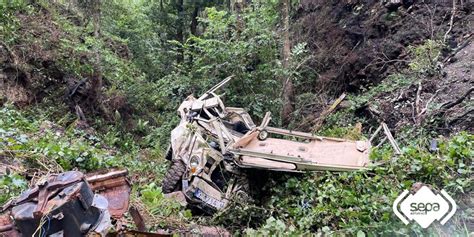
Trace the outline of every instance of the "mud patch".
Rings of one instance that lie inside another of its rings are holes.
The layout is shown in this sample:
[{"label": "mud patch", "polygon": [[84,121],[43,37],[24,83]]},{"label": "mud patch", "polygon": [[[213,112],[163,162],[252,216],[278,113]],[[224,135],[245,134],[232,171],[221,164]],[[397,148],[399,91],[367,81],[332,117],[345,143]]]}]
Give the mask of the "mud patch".
[{"label": "mud patch", "polygon": [[8,102],[12,103],[17,106],[22,107],[27,105],[31,103],[32,101],[31,93],[21,85],[20,84],[10,80],[8,78],[5,74],[0,74],[0,97],[3,103],[4,102]]}]

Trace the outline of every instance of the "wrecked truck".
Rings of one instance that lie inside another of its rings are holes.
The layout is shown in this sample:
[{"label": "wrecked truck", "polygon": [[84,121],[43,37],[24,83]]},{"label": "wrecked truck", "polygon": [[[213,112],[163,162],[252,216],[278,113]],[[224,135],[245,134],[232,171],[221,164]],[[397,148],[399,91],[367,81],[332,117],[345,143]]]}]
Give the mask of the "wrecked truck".
[{"label": "wrecked truck", "polygon": [[216,91],[230,81],[232,77],[228,77],[198,98],[191,96],[187,97],[178,108],[178,112],[181,119],[179,124],[171,133],[171,143],[168,149],[166,157],[171,163],[162,184],[163,193],[169,193],[179,191],[183,193],[189,205],[210,213],[223,209],[235,198],[243,200],[252,200],[249,194],[250,182],[248,172],[256,169],[287,172],[322,171],[349,171],[362,169],[370,164],[369,157],[370,141],[354,141],[343,139],[318,136],[308,133],[288,130],[269,126],[271,115],[268,111],[260,124],[256,125],[248,113],[243,108],[226,107]]}]

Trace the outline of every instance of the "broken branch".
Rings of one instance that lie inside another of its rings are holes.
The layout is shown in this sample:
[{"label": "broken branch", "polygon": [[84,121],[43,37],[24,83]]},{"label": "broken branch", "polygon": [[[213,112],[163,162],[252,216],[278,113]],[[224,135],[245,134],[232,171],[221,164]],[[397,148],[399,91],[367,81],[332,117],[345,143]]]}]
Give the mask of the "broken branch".
[{"label": "broken branch", "polygon": [[452,1],[453,5],[451,15],[449,26],[449,28],[445,34],[443,40],[443,42],[446,42],[447,38],[449,34],[452,30],[454,22],[454,19],[456,11],[456,0],[454,0]]},{"label": "broken branch", "polygon": [[415,105],[415,110],[417,115],[420,114],[420,99],[422,87],[421,81],[420,83],[419,81],[417,90],[416,94]]},{"label": "broken branch", "polygon": [[417,114],[417,118],[418,118],[422,115],[427,111],[429,105],[437,95],[442,89],[438,89],[434,94],[431,98],[430,96],[430,98],[425,105],[425,107],[420,111],[421,112]]},{"label": "broken branch", "polygon": [[474,91],[474,87],[472,87],[462,96],[456,100],[451,102],[446,103],[441,106],[442,112],[443,112],[455,106],[460,103],[473,91]]},{"label": "broken branch", "polygon": [[345,97],[346,95],[344,92],[334,103],[323,111],[320,116],[317,120],[316,124],[313,127],[313,131],[315,132],[319,130],[327,116],[334,111],[337,107],[342,101]]}]

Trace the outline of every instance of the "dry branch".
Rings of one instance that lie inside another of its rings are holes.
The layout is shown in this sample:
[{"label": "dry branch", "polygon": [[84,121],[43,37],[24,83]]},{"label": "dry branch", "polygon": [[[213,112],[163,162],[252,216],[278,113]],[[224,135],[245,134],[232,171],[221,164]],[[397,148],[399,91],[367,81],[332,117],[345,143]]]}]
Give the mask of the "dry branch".
[{"label": "dry branch", "polygon": [[421,101],[420,97],[421,95],[422,85],[420,81],[418,84],[417,92],[416,93],[415,106],[415,110],[417,115],[420,114],[421,110],[420,109],[420,99]]},{"label": "dry branch", "polygon": [[454,101],[448,102],[442,105],[441,108],[442,112],[443,112],[459,104],[468,96],[474,91],[474,87],[472,87],[462,96],[458,98],[458,99]]},{"label": "dry branch", "polygon": [[342,102],[346,95],[344,92],[333,104],[324,110],[318,118],[315,125],[314,125],[312,130],[315,132],[316,132],[319,130],[327,116],[334,111],[341,102]]},{"label": "dry branch", "polygon": [[449,26],[449,28],[445,34],[443,40],[443,42],[446,42],[447,38],[449,34],[452,30],[454,22],[454,19],[456,11],[456,0],[454,0],[452,1],[453,5],[451,15]]},{"label": "dry branch", "polygon": [[432,97],[430,97],[430,98],[425,105],[425,107],[417,114],[417,118],[418,118],[426,112],[429,106],[429,105],[442,89],[440,89],[436,90],[436,91]]}]

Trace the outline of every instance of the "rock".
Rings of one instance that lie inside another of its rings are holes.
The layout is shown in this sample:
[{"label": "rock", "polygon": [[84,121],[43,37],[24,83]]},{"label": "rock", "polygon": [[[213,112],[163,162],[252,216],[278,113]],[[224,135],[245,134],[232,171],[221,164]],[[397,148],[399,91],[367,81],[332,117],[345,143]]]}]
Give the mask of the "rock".
[{"label": "rock", "polygon": [[396,11],[402,4],[403,3],[402,0],[385,0],[384,2],[384,6],[390,11]]},{"label": "rock", "polygon": [[39,129],[40,134],[44,134],[49,131],[54,133],[57,136],[63,136],[65,131],[66,130],[62,127],[50,121],[49,121],[45,120],[47,121],[42,122]]},{"label": "rock", "polygon": [[180,205],[185,206],[187,205],[187,203],[186,199],[184,195],[181,191],[175,191],[177,192],[167,193],[169,194],[164,194],[164,197],[169,199],[173,199],[179,203]]}]

